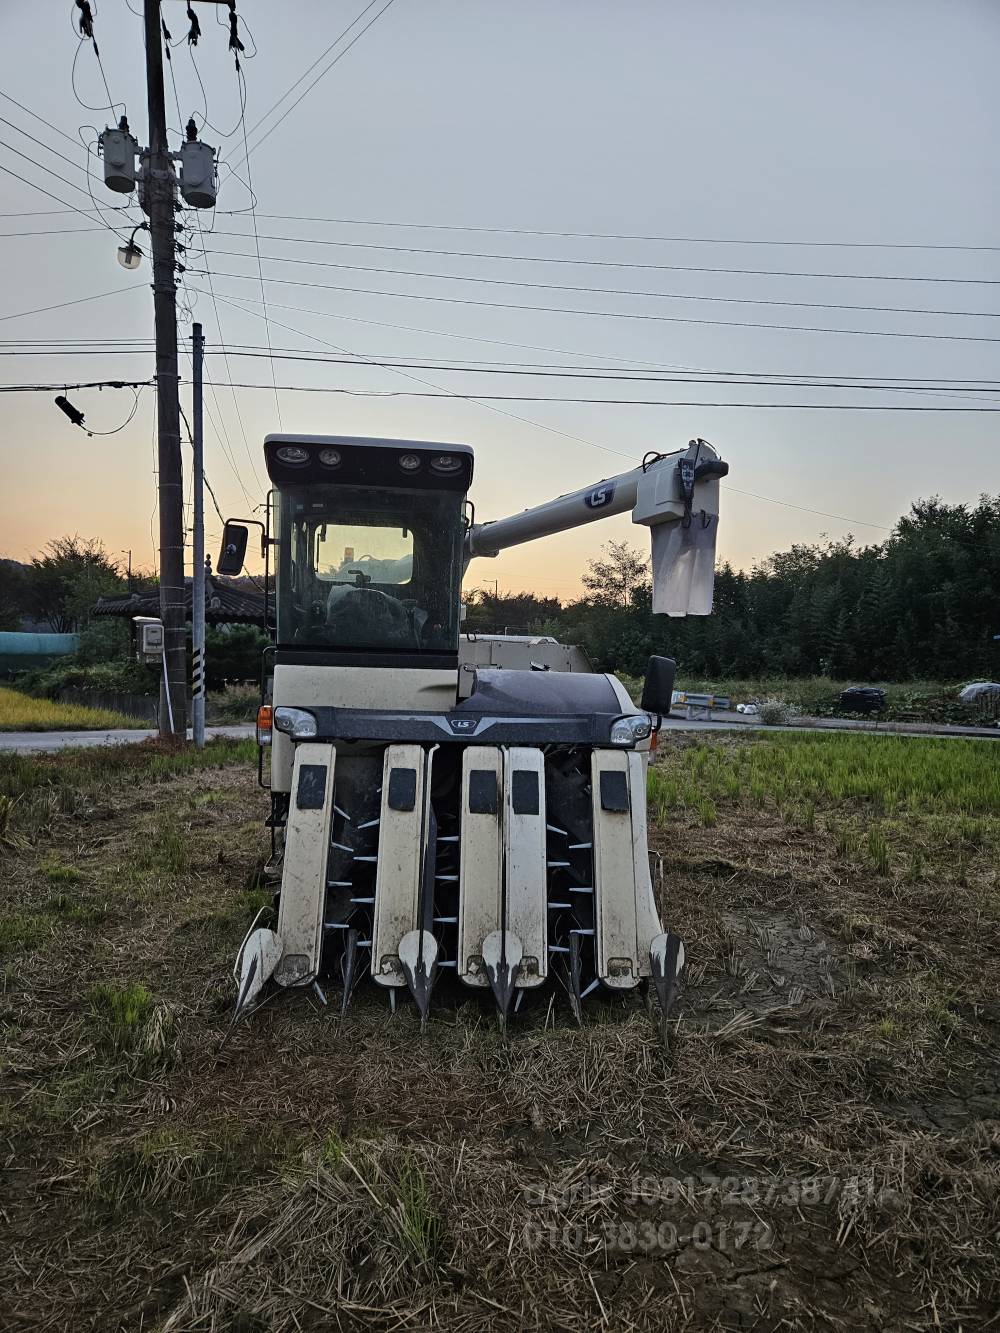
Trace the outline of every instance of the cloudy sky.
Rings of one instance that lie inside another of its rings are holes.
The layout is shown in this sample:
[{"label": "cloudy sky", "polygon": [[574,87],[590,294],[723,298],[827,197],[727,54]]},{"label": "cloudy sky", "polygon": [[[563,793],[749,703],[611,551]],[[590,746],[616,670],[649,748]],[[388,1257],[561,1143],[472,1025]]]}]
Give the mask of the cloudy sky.
[{"label": "cloudy sky", "polygon": [[[191,60],[184,3],[164,0],[163,13],[176,45],[166,97],[173,144],[192,112],[223,159],[217,214],[186,212],[184,304],[203,322],[211,356],[206,451],[209,477],[225,513],[242,514],[263,495],[262,436],[276,430],[466,441],[477,449],[477,516],[495,518],[626,468],[645,452],[708,437],[731,463],[720,537],[721,554],[740,565],[823,533],[877,540],[914,498],[936,492],[955,502],[1000,490],[999,416],[983,412],[832,410],[715,404],[837,404],[931,408],[1000,407],[996,391],[941,382],[999,380],[1000,262],[996,73],[1000,59],[1000,11],[993,0],[792,0],[599,3],[593,0],[330,0],[242,1],[247,113],[215,5],[197,3],[204,35]],[[77,43],[69,0],[6,0],[0,8],[0,348],[6,385],[149,377],[152,310],[148,262],[132,275],[118,265],[115,249],[141,215],[103,187],[97,158],[89,158],[98,218],[88,197],[87,148],[122,101],[138,139],[146,141],[142,23],[123,0],[100,0],[94,21],[107,89],[91,45]],[[57,412],[50,393],[6,395],[0,497],[0,553],[24,559],[51,537],[77,531],[148,566],[153,561],[153,396],[145,389],[128,427],[90,440]],[[471,578],[567,597],[601,540],[640,533],[622,518],[515,551],[471,571]],[[257,245],[273,347],[291,353],[420,363],[420,368],[275,360],[276,384],[343,392],[274,391],[266,358],[236,353],[267,346]],[[134,406],[131,391],[71,392],[94,431],[114,430]],[[481,373],[490,362],[633,375],[643,381]],[[481,396],[658,399],[657,405],[487,400]],[[885,378],[913,381],[907,389],[862,388]],[[139,341],[102,351],[81,343],[99,339]],[[8,355],[48,345],[48,356]],[[788,377],[845,385],[793,385]],[[255,242],[248,177],[256,196]]]}]

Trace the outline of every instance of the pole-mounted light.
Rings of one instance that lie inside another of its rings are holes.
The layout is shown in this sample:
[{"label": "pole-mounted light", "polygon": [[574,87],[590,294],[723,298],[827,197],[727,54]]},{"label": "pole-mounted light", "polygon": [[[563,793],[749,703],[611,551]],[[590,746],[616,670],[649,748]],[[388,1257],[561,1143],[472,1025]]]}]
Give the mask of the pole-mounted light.
[{"label": "pole-mounted light", "polygon": [[117,253],[119,263],[128,270],[134,270],[138,268],[141,262],[143,255],[141,248],[135,244],[135,233],[140,229],[146,229],[147,224],[141,222],[132,232],[130,239],[125,245],[118,248]]}]

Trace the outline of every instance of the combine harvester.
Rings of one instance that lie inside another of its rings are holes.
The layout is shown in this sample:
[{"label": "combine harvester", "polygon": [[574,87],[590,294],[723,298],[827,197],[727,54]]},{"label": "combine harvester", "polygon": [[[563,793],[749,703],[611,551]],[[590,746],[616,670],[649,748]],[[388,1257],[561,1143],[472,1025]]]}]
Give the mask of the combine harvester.
[{"label": "combine harvester", "polygon": [[[270,435],[264,444],[271,489],[262,552],[275,577],[277,630],[270,701],[259,711],[258,741],[270,747],[272,868],[281,875],[275,930],[254,922],[237,957],[237,1018],[262,999],[264,987],[302,988],[332,976],[342,989],[342,1012],[365,973],[395,1001],[408,990],[425,1023],[435,979],[447,968],[469,987],[491,989],[504,1024],[526,993],[559,978],[580,1021],[586,998],[603,988],[617,994],[654,982],[664,1015],[671,1004],[684,953],[680,939],[660,925],[646,849],[646,767],[651,739],[670,708],[675,663],[651,657],[640,709],[613,675],[592,673],[582,653],[551,641],[461,635],[461,585],[469,560],[626,511],[651,530],[654,611],[677,616],[711,613],[720,480],[729,468],[705,440],[671,455],[651,454],[635,469],[497,522],[477,523],[468,499],[474,452],[461,445],[330,436]],[[249,533],[246,523],[227,523],[218,570],[227,575],[242,570]]]}]

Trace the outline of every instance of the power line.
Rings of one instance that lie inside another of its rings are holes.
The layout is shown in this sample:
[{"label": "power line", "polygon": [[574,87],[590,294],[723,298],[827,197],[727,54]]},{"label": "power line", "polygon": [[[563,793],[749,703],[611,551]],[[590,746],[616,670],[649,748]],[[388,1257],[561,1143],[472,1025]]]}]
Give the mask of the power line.
[{"label": "power line", "polygon": [[[646,367],[660,371],[663,375],[649,376],[639,370],[621,371],[619,367],[602,365],[570,366],[560,363],[423,357],[419,359],[400,354],[371,354],[377,364],[411,365],[416,368],[494,372],[517,371],[528,373],[550,371],[578,372],[580,376],[591,378],[653,379],[671,378],[683,371],[693,376],[745,377],[748,381],[771,380],[812,382],[849,381],[860,387],[903,387],[934,388],[958,385],[979,389],[1000,388],[1000,379],[945,377],[862,376],[831,372],[822,376],[807,372],[733,370],[716,368],[676,366],[658,366],[654,363],[639,363]],[[0,341],[0,355],[56,355],[95,354],[107,351],[143,352],[153,349],[153,340],[140,338],[116,339],[61,339],[19,338]],[[299,348],[269,348],[263,345],[228,342],[228,355],[264,356],[324,364],[356,364],[358,353],[337,358]],[[242,310],[228,298],[220,298]],[[299,333],[288,326],[280,325],[289,331]]]},{"label": "power line", "polygon": [[97,227],[79,228],[66,228],[44,229],[15,232],[0,232],[0,240],[40,236],[84,234],[100,232],[102,233],[107,229],[105,224]]},{"label": "power line", "polygon": [[[205,268],[216,318],[216,328],[219,346],[223,358],[227,379],[232,383],[232,376],[229,366],[227,353],[211,271]],[[234,388],[231,390],[234,408],[243,440],[245,450],[256,487],[260,489],[262,485],[250,451],[248,439]],[[201,224],[200,214],[196,214],[196,220],[204,248],[204,235]]]},{"label": "power line", "polygon": [[74,161],[65,155],[21,128],[0,115],[0,122],[7,126],[55,156],[75,169],[82,171],[85,175],[89,175],[89,171],[78,162]]},{"label": "power line", "polygon": [[[509,228],[446,223],[425,223],[380,219],[358,219],[260,213],[261,218],[339,225],[498,234],[503,235],[527,235],[560,238],[642,241],[656,243],[685,244],[746,245],[787,247],[992,252],[1000,251],[999,245],[942,244],[938,243],[825,241],[788,239],[774,239],[674,236],[529,228]],[[230,210],[228,215],[237,215]]]},{"label": "power line", "polygon": [[[288,108],[283,113],[275,123],[258,138],[252,147],[255,151],[278,127],[287,117],[300,103],[316,85],[323,78],[329,73],[330,69],[342,59],[364,35],[393,4],[395,0],[386,0],[382,7],[372,18],[351,40],[334,58],[320,73]],[[349,25],[347,29],[345,29],[345,33],[359,21],[356,18],[353,23]],[[371,7],[370,3],[358,18],[360,19]],[[303,75],[293,85],[293,89],[301,80],[307,75]],[[341,40],[339,36],[337,42]],[[345,34],[342,32],[341,37]],[[338,44],[335,42],[334,45]]]},{"label": "power line", "polygon": [[47,127],[78,149],[80,145],[80,141],[45,119],[19,101],[0,89],[0,96],[14,105],[31,117]]},{"label": "power line", "polygon": [[[119,348],[139,350],[153,347],[153,340],[148,338],[74,339],[21,338],[0,341],[0,348],[9,347],[17,350],[11,354],[42,355],[49,349],[70,352],[77,348],[98,350]],[[595,374],[614,373],[627,358],[605,357],[617,365],[567,366],[563,363],[423,357],[421,361],[435,363],[427,368],[476,367],[524,368],[532,370],[579,370]],[[985,387],[1000,386],[1000,380],[991,380],[986,377],[902,376],[859,375],[829,372],[822,379],[898,385],[911,384],[918,387],[960,386]],[[819,377],[813,372],[732,370],[715,367],[696,367],[637,361],[637,366],[666,373],[688,372],[693,375],[739,376],[751,379],[815,380]],[[257,353],[285,354],[307,360],[336,363],[338,359],[299,348],[268,348],[264,345],[230,342],[228,346],[229,355]],[[597,355],[560,349],[536,348],[532,345],[502,343],[532,350],[553,350],[564,355],[578,356]],[[406,354],[372,354],[378,362],[415,360]],[[228,296],[222,300],[244,313],[254,314]],[[279,326],[300,336],[311,336],[286,324]],[[627,377],[639,377],[642,371],[625,371]],[[464,338],[463,334],[441,334],[452,338]],[[327,312],[305,312],[342,318]],[[407,331],[436,333],[432,330],[411,329]],[[502,340],[474,339],[474,341],[497,342]],[[194,294],[209,295],[194,287]],[[408,326],[387,325],[392,328],[408,328]],[[298,311],[299,307],[280,306]]]},{"label": "power line", "polygon": [[[783,507],[834,519],[856,526],[868,527],[895,534],[900,520],[892,528],[886,525],[876,524],[839,515],[747,491],[729,485],[727,480],[726,490]],[[1000,548],[974,540],[968,540],[940,530],[935,535],[946,541],[978,551],[987,550],[1000,553]]]},{"label": "power line", "polygon": [[[226,521],[223,515],[214,491],[210,483],[207,473],[203,465],[202,470],[202,480],[211,498],[216,513],[225,528]],[[193,451],[194,446],[193,433],[184,410],[181,406],[179,410],[188,436],[188,442]],[[188,500],[188,507],[192,507],[193,501]],[[193,474],[190,481],[193,488]]]},{"label": "power line", "polygon": [[122,388],[136,389],[155,385],[155,378],[144,380],[109,380],[72,383],[57,381],[49,383],[15,384],[0,384],[0,393],[51,392],[55,390],[74,391],[87,389]]},{"label": "power line", "polygon": [[[452,391],[445,391],[445,396],[476,402],[486,410],[552,434],[595,448],[614,453],[622,452],[607,446],[601,445],[567,431],[534,420],[487,402],[477,397],[456,394]],[[345,349],[318,336],[283,324],[278,325],[288,331],[344,353]],[[393,370],[392,373],[436,389],[442,388],[434,382],[427,381],[405,370]],[[243,309],[243,313],[252,313],[258,318],[262,317],[255,311],[248,311],[222,297],[223,302],[232,305],[237,309]],[[380,363],[360,356],[361,361],[376,365]]]},{"label": "power line", "polygon": [[[253,505],[250,495],[237,467],[229,435],[214,386],[209,382],[209,388],[218,418],[218,424],[212,413],[211,408],[207,402],[203,403],[205,413],[211,425],[220,448],[242,492],[248,507]],[[181,345],[193,374],[193,360],[191,350],[184,341]]]},{"label": "power line", "polygon": [[[9,175],[14,177],[23,183],[61,204],[65,204],[66,201],[56,196],[48,190],[38,185],[34,182],[20,175],[8,167],[0,163],[0,170]],[[71,210],[83,216],[90,218],[89,214],[96,211],[96,206],[92,209],[88,211],[82,209],[69,206]],[[101,217],[102,225],[120,238],[118,239],[123,239],[121,232],[107,223]],[[4,144],[0,140],[0,146],[9,146]],[[80,188],[79,193],[87,193]],[[71,186],[75,189],[79,189],[79,187]],[[62,176],[57,178],[63,180]],[[17,154],[24,157],[24,154]],[[14,148],[12,151],[17,152]]]},{"label": "power line", "polygon": [[[840,382],[833,376],[822,377],[762,375],[749,372],[701,370],[691,374],[649,373],[606,369],[448,363],[352,353],[340,358],[292,349],[230,345],[226,348],[228,357],[286,361],[305,364],[357,366],[360,362],[387,369],[429,370],[450,373],[643,383],[681,383],[765,387],[822,388],[854,391],[911,392],[946,390],[949,385],[961,385],[965,393],[1000,391],[1000,380],[905,381],[901,383],[868,381],[861,377],[849,377],[848,382]],[[107,348],[27,352],[18,350],[8,351],[0,347],[0,356],[104,354]],[[118,348],[118,354],[148,354],[150,349],[145,347]]]},{"label": "power line", "polygon": [[[975,285],[1000,285],[1000,279],[788,270],[650,263],[633,261],[589,259],[564,256],[544,256],[459,250],[444,248],[402,246],[301,236],[283,236],[264,234],[260,239],[299,245],[303,244],[387,252],[539,264],[550,264],[672,272],[689,272],[733,275],[794,277],[862,281],[880,281]],[[214,235],[248,239],[243,232],[215,229]]]},{"label": "power line", "polygon": [[[241,117],[243,128],[247,182],[250,194],[250,214],[253,227],[261,301],[267,344],[270,352],[271,344],[270,324],[268,314],[255,212],[256,201],[252,186],[250,151],[247,140],[247,131],[245,121],[246,97],[246,81],[241,69],[237,66],[237,72],[240,89]],[[282,430],[281,410],[277,387],[274,386],[274,396],[278,428]],[[274,385],[274,368],[272,359],[271,364],[271,378]]]},{"label": "power line", "polygon": [[773,504],[812,514],[834,519],[859,526],[869,527],[883,531],[892,532],[892,528],[885,525],[871,523],[795,504],[731,486],[727,479],[726,490]]},{"label": "power line", "polygon": [[[0,339],[0,348],[7,347],[18,349],[36,349],[40,355],[47,349],[64,349],[70,352],[74,349],[91,350],[127,348],[141,345],[146,348],[152,348],[154,344],[153,340],[148,338],[75,339],[53,338],[51,339],[22,337],[14,339]],[[34,354],[26,350],[24,354]]]},{"label": "power line", "polygon": [[[287,304],[270,302],[272,308],[354,323],[408,333],[417,333],[450,340],[541,352],[568,357],[602,359],[601,354],[535,344],[526,344],[509,340],[401,324],[397,322],[375,320],[349,315],[340,311],[334,312]],[[636,358],[618,357],[605,353],[603,359],[624,366],[632,365],[654,370],[693,370],[697,368],[664,364]],[[257,312],[246,308],[246,303],[253,298],[219,298],[244,313],[253,314]],[[842,379],[847,377],[840,375],[832,377]]]},{"label": "power line", "polygon": [[[581,309],[502,302],[427,294],[405,293],[335,284],[327,284],[280,278],[269,278],[270,283],[408,300],[497,309],[509,309],[540,313],[557,313],[592,318],[606,318],[675,323],[706,326],[767,329],[784,331],[929,340],[991,343],[1000,342],[1000,338],[976,335],[941,334],[894,330],[864,330],[849,328],[791,325],[767,322],[723,320],[633,312]],[[254,280],[252,275],[216,271],[215,277],[239,280]],[[206,276],[197,270],[191,270],[197,276]]]},{"label": "power line", "polygon": [[[111,95],[99,50],[92,29],[84,32],[82,19],[77,49],[71,67],[71,86],[73,93],[81,107],[89,111],[101,111],[108,110],[114,115],[117,106],[124,106],[123,102],[115,103]],[[76,88],[76,69],[78,58],[83,47],[88,41],[92,45],[98,64],[105,92],[109,102],[104,106],[92,106],[84,101],[80,96]]]},{"label": "power line", "polygon": [[90,437],[100,436],[105,437],[116,434],[125,429],[131,422],[137,413],[139,404],[139,399],[142,385],[138,388],[134,388],[134,401],[131,409],[123,422],[117,426],[109,430],[98,431],[84,427]]},{"label": "power line", "polygon": [[[400,331],[424,333],[428,335],[528,350],[548,352],[570,357],[581,357],[594,355],[573,350],[470,335],[466,335],[383,321],[379,321],[309,308],[272,302],[272,308],[310,314],[326,318],[342,319],[376,327],[382,327]],[[634,365],[657,370],[698,372],[701,368],[688,366],[664,365],[656,362],[610,356],[606,359],[622,365]],[[586,439],[513,414],[508,413],[513,419],[522,420],[541,429],[565,436],[593,447],[614,453],[620,452]],[[338,350],[336,345],[287,325],[278,326]],[[220,297],[224,302],[243,312],[260,317],[257,312],[229,297]],[[482,405],[495,412],[501,410],[484,403]],[[852,378],[843,376],[832,376],[831,378]]]},{"label": "power line", "polygon": [[[647,299],[831,310],[845,310],[855,312],[895,313],[974,318],[1000,318],[1000,312],[972,311],[824,302],[631,290],[584,285],[538,282],[471,275],[446,274],[291,257],[260,255],[258,247],[257,261],[313,266],[396,277],[402,276],[433,280],[551,291],[631,297]],[[207,255],[248,259],[253,257],[242,253],[213,248]]]},{"label": "power line", "polygon": [[368,4],[317,58],[313,63],[250,128],[250,133],[254,132],[291,94],[323,59],[330,53],[356,24],[377,4],[380,0],[371,0]]},{"label": "power line", "polygon": [[[21,318],[103,299],[129,291],[142,289],[139,284],[68,301],[58,303],[44,307],[4,315],[0,315],[0,322]],[[0,170],[4,170],[1,165]]]},{"label": "power line", "polygon": [[[409,397],[416,398],[459,398],[480,402],[497,401],[559,403],[619,406],[682,407],[850,411],[921,412],[952,413],[1000,413],[1000,407],[969,406],[951,407],[924,405],[828,404],[774,402],[764,403],[691,400],[619,399],[541,395],[503,395],[485,394],[467,395],[450,391],[424,392],[397,390],[357,390],[336,386],[282,385],[277,386],[282,392],[329,393],[347,396],[385,399]],[[270,390],[269,384],[231,383],[229,388],[245,390]],[[379,366],[383,363],[371,361],[372,365]]]},{"label": "power line", "polygon": [[[456,364],[353,353],[342,357],[278,348],[257,348],[228,344],[226,356],[273,361],[292,361],[306,365],[369,365],[394,371],[437,371],[454,375],[504,375],[544,379],[614,381],[626,384],[714,384],[753,388],[842,389],[880,393],[953,393],[948,385],[963,384],[965,397],[975,393],[1000,393],[1000,380],[904,381],[900,383],[870,383],[855,375],[845,384],[833,377],[815,377],[764,376],[736,371],[698,371],[689,375],[650,375],[638,371],[624,372],[599,368],[530,367],[523,365]],[[22,356],[43,357],[78,356],[149,356],[153,349],[149,347],[39,348],[34,352],[0,346],[0,357]]]},{"label": "power line", "polygon": [[[92,190],[92,179],[89,167],[89,149],[88,152],[88,163],[86,167],[81,167],[76,161],[67,158],[49,145],[40,140],[35,138],[15,125],[8,121],[4,122],[10,124],[18,132],[30,138],[48,151],[53,153],[76,168],[84,172],[87,182],[87,194],[91,202],[92,207],[91,211],[95,214],[103,226],[107,227],[112,230],[114,230],[104,217],[99,206],[94,198]],[[16,99],[7,94],[0,91],[0,96],[2,96],[20,109],[26,114],[49,128],[55,133],[59,135],[73,145],[78,152],[82,145],[79,138],[75,139],[34,112]],[[123,214],[127,214],[127,209],[133,206],[131,203],[120,208],[109,208],[109,211]],[[95,41],[94,48],[101,68],[102,78],[104,73]],[[62,180],[73,188],[80,190],[79,187],[61,177],[56,178]],[[48,194],[48,197],[55,199],[56,196],[43,192]],[[77,51],[77,57],[79,52],[81,42],[78,46]],[[77,211],[85,214],[85,210],[81,210],[77,209]],[[107,92],[107,82],[105,78],[105,87]],[[11,150],[17,152],[16,148]],[[110,92],[108,94],[110,102]],[[84,193],[81,189],[79,193]],[[65,202],[60,200],[57,202]],[[26,182],[30,184],[33,182]],[[75,56],[74,61],[75,66]]]},{"label": "power line", "polygon": [[[227,356],[320,365],[371,365],[386,369],[431,370],[452,374],[495,375],[631,383],[680,383],[762,388],[780,387],[880,392],[945,393],[955,396],[1000,392],[1000,380],[973,379],[911,379],[823,376],[731,371],[693,370],[689,374],[628,371],[604,367],[571,367],[517,363],[460,363],[372,355],[366,360],[356,353],[337,358],[303,350],[231,344],[226,347]],[[149,355],[152,346],[112,345],[56,347],[45,345],[33,350],[19,345],[11,349],[0,343],[0,357],[49,357],[93,355]]]}]

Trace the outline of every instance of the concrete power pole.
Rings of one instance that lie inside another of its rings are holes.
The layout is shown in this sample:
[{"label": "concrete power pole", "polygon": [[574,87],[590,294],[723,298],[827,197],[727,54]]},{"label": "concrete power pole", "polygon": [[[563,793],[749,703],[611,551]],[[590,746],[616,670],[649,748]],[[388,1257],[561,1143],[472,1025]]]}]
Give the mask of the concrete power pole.
[{"label": "concrete power pole", "polygon": [[195,322],[192,328],[192,382],[193,520],[192,638],[192,723],[193,741],[197,748],[203,748],[205,741],[205,635],[206,586],[204,508],[203,397],[203,372],[204,338],[201,323]]},{"label": "concrete power pole", "polygon": [[[165,682],[161,690],[160,735],[186,737],[186,614],[183,562],[183,486],[180,435],[175,270],[175,173],[167,142],[159,0],[144,0],[149,146],[145,186],[153,262],[157,397],[160,608],[164,634]],[[164,707],[164,692],[169,694],[169,707]]]}]

